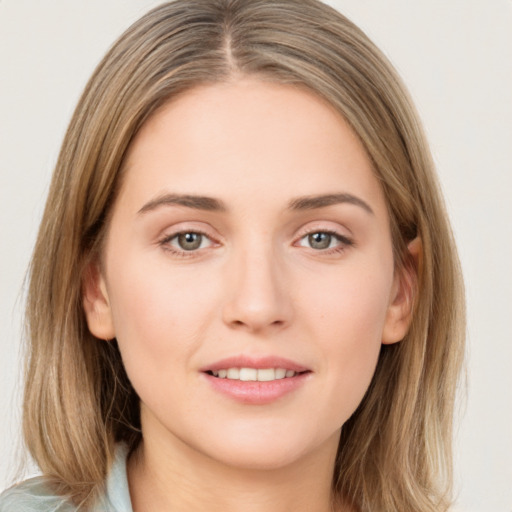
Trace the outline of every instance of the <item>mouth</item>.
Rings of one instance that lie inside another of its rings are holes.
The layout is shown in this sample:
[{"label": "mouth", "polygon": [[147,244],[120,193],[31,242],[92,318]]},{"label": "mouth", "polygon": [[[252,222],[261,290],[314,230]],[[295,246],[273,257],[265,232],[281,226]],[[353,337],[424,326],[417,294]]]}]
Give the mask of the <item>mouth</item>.
[{"label": "mouth", "polygon": [[290,360],[274,357],[253,358],[253,357],[240,356],[219,361],[201,370],[213,389],[221,394],[244,404],[262,405],[271,403],[299,389],[309,380],[312,370]]},{"label": "mouth", "polygon": [[217,378],[247,382],[269,382],[278,380],[291,378],[301,374],[310,372],[307,370],[300,372],[284,368],[271,368],[231,367],[229,368],[222,368],[218,370],[207,370],[207,374]]}]

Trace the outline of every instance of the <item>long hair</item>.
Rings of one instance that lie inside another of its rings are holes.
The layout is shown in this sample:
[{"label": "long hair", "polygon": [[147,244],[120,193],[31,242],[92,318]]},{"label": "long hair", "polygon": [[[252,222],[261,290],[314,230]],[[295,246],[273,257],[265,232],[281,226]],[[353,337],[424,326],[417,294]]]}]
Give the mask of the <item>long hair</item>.
[{"label": "long hair", "polygon": [[396,273],[413,264],[407,256],[407,243],[419,236],[423,246],[418,267],[418,288],[410,330],[402,342],[382,347],[374,378],[361,404],[343,427],[333,479],[333,494],[351,502],[359,511],[440,512],[449,508],[451,479],[451,433],[455,391],[463,355],[464,333],[464,302],[459,263],[429,150],[416,114],[406,90],[389,62],[360,29],[333,9],[315,0],[179,0],[158,6],[130,27],[110,49],[89,81],[69,125],[56,166],[31,265],[27,313],[29,351],[24,402],[24,437],[29,450],[44,474],[54,482],[56,491],[87,507],[100,494],[112,460],[115,444],[123,441],[133,450],[141,440],[138,398],[126,376],[115,341],[97,340],[88,330],[82,305],[82,284],[89,261],[101,253],[107,223],[123,174],[123,160],[135,135],[147,119],[175,96],[196,86],[224,82],[243,75],[304,88],[327,100],[347,121],[363,143],[385,195],[389,211]]}]

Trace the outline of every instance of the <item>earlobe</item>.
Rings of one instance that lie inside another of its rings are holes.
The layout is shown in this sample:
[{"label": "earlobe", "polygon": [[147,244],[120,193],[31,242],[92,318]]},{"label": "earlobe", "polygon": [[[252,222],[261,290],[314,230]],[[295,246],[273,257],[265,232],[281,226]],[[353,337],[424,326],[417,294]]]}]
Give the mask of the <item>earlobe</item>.
[{"label": "earlobe", "polygon": [[115,332],[106,284],[98,263],[95,261],[89,264],[86,268],[83,279],[83,293],[82,302],[88,326],[91,333],[97,338],[108,340],[115,337]]},{"label": "earlobe", "polygon": [[405,336],[411,324],[415,301],[418,290],[418,274],[422,252],[422,243],[420,238],[418,236],[407,245],[408,255],[405,266],[400,272],[395,275],[395,280],[382,337],[382,344],[392,344],[401,341]]}]

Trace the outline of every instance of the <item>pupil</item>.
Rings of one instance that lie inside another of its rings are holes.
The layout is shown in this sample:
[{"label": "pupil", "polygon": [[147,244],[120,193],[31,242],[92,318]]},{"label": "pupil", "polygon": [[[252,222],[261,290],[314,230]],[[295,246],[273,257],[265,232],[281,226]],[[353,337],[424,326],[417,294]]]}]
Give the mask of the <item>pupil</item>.
[{"label": "pupil", "polygon": [[197,249],[200,247],[202,239],[202,235],[197,233],[185,233],[178,236],[178,241],[181,248],[188,251]]},{"label": "pupil", "polygon": [[325,249],[329,247],[331,240],[331,235],[327,233],[315,233],[308,236],[309,242],[311,247],[317,249]]}]

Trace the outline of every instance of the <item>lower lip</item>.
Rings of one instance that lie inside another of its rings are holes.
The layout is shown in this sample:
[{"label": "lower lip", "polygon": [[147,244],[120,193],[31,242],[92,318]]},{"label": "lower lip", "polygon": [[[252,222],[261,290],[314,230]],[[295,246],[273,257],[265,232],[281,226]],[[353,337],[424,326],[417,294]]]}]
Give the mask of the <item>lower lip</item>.
[{"label": "lower lip", "polygon": [[262,405],[271,403],[295,391],[302,386],[309,376],[311,372],[306,372],[291,377],[269,381],[243,381],[224,378],[219,378],[208,374],[204,374],[211,386],[217,391],[233,399],[242,403],[254,405]]}]

